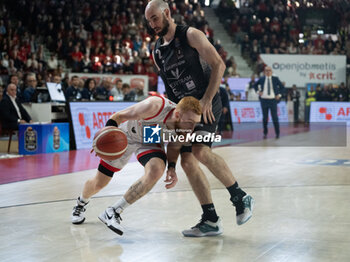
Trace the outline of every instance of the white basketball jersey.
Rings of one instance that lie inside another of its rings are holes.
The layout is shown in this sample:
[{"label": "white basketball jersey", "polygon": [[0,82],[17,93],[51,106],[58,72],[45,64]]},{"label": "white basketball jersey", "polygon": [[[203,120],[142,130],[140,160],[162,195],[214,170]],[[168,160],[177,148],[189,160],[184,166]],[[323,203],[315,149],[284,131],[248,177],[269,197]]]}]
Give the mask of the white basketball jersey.
[{"label": "white basketball jersey", "polygon": [[168,117],[170,117],[171,113],[175,108],[176,104],[170,101],[170,100],[160,96],[156,96],[163,100],[162,101],[162,106],[159,110],[158,113],[153,116],[148,117],[142,120],[130,120],[123,123],[119,126],[126,134],[129,140],[136,142],[142,142],[143,136],[143,131],[142,129],[144,125],[150,124],[164,124]]}]

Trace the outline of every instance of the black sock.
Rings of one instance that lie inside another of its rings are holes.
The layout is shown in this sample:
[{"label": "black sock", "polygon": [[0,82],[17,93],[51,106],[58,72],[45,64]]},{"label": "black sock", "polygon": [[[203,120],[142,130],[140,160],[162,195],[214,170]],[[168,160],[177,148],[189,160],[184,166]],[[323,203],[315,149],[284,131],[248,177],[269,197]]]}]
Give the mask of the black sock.
[{"label": "black sock", "polygon": [[244,206],[242,200],[242,198],[247,194],[239,187],[237,182],[231,186],[227,188],[231,196],[230,200],[231,200],[233,204],[236,208],[236,211],[237,215],[242,214],[244,210]]},{"label": "black sock", "polygon": [[203,211],[203,215],[202,216],[203,220],[208,220],[212,222],[216,222],[218,221],[218,217],[216,213],[215,208],[213,204],[213,203],[209,204],[206,204],[201,206]]}]

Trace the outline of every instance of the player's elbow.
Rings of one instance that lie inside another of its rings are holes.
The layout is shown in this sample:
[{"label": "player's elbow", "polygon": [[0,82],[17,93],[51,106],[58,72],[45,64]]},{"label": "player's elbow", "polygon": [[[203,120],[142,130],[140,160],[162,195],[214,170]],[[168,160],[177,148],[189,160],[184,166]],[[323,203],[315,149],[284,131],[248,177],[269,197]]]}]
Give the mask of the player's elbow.
[{"label": "player's elbow", "polygon": [[226,66],[224,62],[221,58],[220,56],[216,61],[216,65],[215,66],[218,70],[220,73],[221,74],[223,75],[226,69]]}]

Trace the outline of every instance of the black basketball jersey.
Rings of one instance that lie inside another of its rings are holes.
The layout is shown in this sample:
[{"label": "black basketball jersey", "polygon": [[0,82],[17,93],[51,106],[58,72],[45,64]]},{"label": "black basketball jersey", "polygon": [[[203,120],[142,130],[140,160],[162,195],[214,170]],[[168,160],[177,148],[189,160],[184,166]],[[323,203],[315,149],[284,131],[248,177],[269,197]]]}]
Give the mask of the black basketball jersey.
[{"label": "black basketball jersey", "polygon": [[165,85],[166,92],[169,99],[177,104],[181,98],[185,96],[192,96],[198,99],[202,98],[208,86],[211,72],[210,66],[205,61],[201,59],[197,50],[191,47],[188,43],[186,34],[189,27],[177,25],[174,38],[168,45],[162,46],[163,39],[162,37],[157,40],[154,50],[154,58],[160,70],[160,75]]}]

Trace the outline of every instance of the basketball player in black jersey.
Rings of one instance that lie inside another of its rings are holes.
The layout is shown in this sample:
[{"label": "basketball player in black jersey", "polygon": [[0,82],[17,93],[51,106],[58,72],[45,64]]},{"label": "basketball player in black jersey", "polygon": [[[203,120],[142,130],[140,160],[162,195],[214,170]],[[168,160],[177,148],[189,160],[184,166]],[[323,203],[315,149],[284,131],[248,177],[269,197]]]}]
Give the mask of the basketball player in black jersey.
[{"label": "basketball player in black jersey", "polygon": [[[151,0],[145,8],[145,16],[148,26],[153,33],[159,36],[153,51],[153,58],[165,85],[168,98],[176,103],[184,96],[192,96],[200,100],[203,111],[202,121],[195,129],[196,134],[204,135],[216,131],[222,108],[220,97],[218,91],[225,68],[224,62],[202,32],[192,27],[177,25],[173,22],[168,4],[162,0]],[[218,235],[222,233],[221,219],[217,216],[213,203],[208,180],[198,165],[198,160],[208,168],[222,183],[228,190],[231,196],[230,200],[236,208],[236,221],[238,225],[244,224],[252,215],[254,200],[239,187],[231,171],[223,159],[211,151],[211,142],[198,144],[193,144],[191,148],[182,146],[178,151],[168,148],[175,152],[168,152],[168,172],[175,172],[175,164],[179,153],[181,153],[181,164],[202,207],[203,213],[201,221],[195,226],[188,230],[182,231],[185,236],[194,237],[214,235]]]}]

